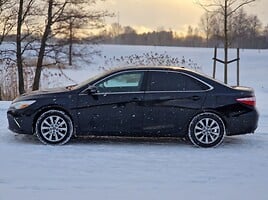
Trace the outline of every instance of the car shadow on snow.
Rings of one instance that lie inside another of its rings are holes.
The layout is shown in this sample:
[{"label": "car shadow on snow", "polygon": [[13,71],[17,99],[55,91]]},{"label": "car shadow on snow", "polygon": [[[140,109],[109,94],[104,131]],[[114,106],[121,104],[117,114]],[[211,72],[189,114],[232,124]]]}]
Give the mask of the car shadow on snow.
[{"label": "car shadow on snow", "polygon": [[[125,137],[104,137],[88,136],[86,137],[74,137],[66,144],[63,146],[96,145],[147,145],[145,144],[152,145],[176,145],[191,146],[190,142],[183,138],[153,138],[141,137],[137,138]],[[8,138],[4,139],[10,143],[16,143],[34,145],[43,145],[38,139],[35,135],[29,135],[11,134]]]},{"label": "car shadow on snow", "polygon": [[[184,147],[188,146],[189,147],[194,147],[187,139],[183,138],[160,138],[154,137],[150,138],[144,137],[137,137],[133,138],[129,137],[101,137],[89,136],[87,137],[77,137],[73,138],[65,145],[69,146],[94,145],[151,145],[163,145]],[[260,138],[256,137],[253,135],[248,135],[244,136],[238,136],[226,137],[223,142],[218,148],[234,147],[239,147],[239,148],[243,147],[248,146],[252,147],[262,145],[264,141]],[[4,139],[9,143],[16,143],[34,145],[43,145],[37,138],[37,137],[33,135],[28,135],[12,134]]]},{"label": "car shadow on snow", "polygon": [[[122,137],[77,137],[79,138],[74,138],[67,144],[74,145],[89,145],[93,144],[110,145],[149,145],[147,146],[156,145],[165,145],[170,146],[187,147],[191,148],[195,147],[191,144],[191,142],[185,138],[159,138],[155,137],[151,138],[143,137],[128,138]],[[237,148],[235,147],[242,148],[247,147],[249,146],[254,148],[254,146],[262,145],[262,142],[254,137],[253,138],[248,135],[246,136],[238,136],[226,137],[223,142],[218,148]]]},{"label": "car shadow on snow", "polygon": [[117,145],[144,145],[148,144],[149,145],[181,145],[185,146],[186,145],[190,145],[189,141],[188,141],[184,138],[167,138],[147,137],[100,137],[90,136],[88,137],[80,137],[74,138],[67,144],[76,145],[83,145],[98,144]]},{"label": "car shadow on snow", "polygon": [[41,144],[41,143],[37,138],[36,136],[32,135],[26,135],[18,134],[14,134],[12,135],[11,133],[11,139],[9,136],[9,142],[13,143],[34,144]]},{"label": "car shadow on snow", "polygon": [[255,133],[257,134],[252,134],[233,136],[227,136],[224,140],[223,144],[221,144],[225,147],[235,147],[251,149],[259,148],[264,147],[268,145],[268,141],[266,135],[268,136],[268,134],[267,134]]}]

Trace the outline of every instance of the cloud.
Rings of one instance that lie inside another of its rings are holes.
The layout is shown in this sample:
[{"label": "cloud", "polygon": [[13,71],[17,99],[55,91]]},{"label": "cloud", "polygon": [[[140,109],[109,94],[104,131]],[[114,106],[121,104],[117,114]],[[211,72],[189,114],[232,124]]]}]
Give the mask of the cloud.
[{"label": "cloud", "polygon": [[[190,0],[185,1],[181,0],[165,0],[167,1],[159,0],[111,0],[106,0],[105,6],[117,14],[119,11],[119,20],[122,25],[141,26],[156,30],[159,27],[163,27],[167,29],[171,28],[174,29],[178,29],[186,24],[198,24],[199,18],[203,11],[201,8],[196,5]],[[110,21],[116,22],[118,18],[114,18],[109,20]]]},{"label": "cloud", "polygon": [[[120,24],[124,26],[141,27],[137,30],[156,30],[160,27],[164,27],[167,31],[169,29],[176,30],[180,30],[184,31],[187,25],[198,26],[199,21],[201,16],[205,11],[201,7],[194,3],[196,0],[106,0],[100,7],[106,9],[116,14],[119,13],[119,20]],[[268,23],[268,18],[266,9],[268,6],[268,0],[258,0],[256,3],[244,8],[251,14],[257,14],[260,18],[263,23],[266,24]],[[118,17],[107,19],[107,23],[118,22]]]}]

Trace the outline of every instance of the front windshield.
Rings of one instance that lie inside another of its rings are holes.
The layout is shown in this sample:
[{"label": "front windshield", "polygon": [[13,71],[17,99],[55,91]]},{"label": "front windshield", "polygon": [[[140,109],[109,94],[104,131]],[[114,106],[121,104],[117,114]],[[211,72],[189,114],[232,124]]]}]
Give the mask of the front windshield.
[{"label": "front windshield", "polygon": [[105,71],[101,73],[89,78],[89,79],[86,80],[78,84],[71,88],[73,89],[76,90],[74,89],[78,89],[94,81],[95,80],[96,80],[104,76],[109,72]]}]

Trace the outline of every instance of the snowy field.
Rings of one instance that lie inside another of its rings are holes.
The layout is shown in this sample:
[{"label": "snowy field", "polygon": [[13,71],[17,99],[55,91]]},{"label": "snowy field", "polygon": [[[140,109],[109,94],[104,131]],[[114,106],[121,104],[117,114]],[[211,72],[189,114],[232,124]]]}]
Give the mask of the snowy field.
[{"label": "snowy field", "polygon": [[[19,199],[24,200],[65,199],[115,199],[130,200],[134,199],[151,200],[177,199],[246,200],[268,200],[268,194],[267,188],[268,182],[268,77],[268,50],[241,50],[241,85],[254,87],[257,98],[257,107],[260,113],[259,127],[254,135],[246,135],[226,138],[223,144],[217,148],[207,149],[196,148],[182,140],[164,140],[148,139],[144,140],[138,139],[133,140],[125,139],[75,139],[66,145],[53,147],[42,145],[35,137],[12,134],[7,128],[6,112],[10,102],[0,102],[0,200],[8,200]],[[83,67],[79,70],[66,72],[76,81],[81,81],[100,72],[98,68],[102,63],[104,57],[122,56],[147,52],[165,52],[169,55],[181,58],[191,59],[200,66],[202,72],[211,75],[213,49],[161,47],[120,46],[106,45],[100,47],[103,52],[102,57],[98,57],[91,66]],[[231,75],[231,84],[235,83],[235,75]],[[231,74],[235,69],[235,65],[230,67]],[[231,58],[235,57],[235,51],[231,51]],[[218,70],[218,78],[222,79],[219,74],[223,70]]]}]

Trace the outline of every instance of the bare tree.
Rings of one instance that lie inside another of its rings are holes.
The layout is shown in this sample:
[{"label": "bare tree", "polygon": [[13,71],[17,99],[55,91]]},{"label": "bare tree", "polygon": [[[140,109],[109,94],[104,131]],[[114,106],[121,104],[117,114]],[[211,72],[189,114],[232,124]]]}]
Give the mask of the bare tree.
[{"label": "bare tree", "polygon": [[242,46],[246,39],[248,34],[247,35],[249,23],[248,22],[248,17],[244,10],[245,9],[240,9],[234,17],[233,15],[232,24],[232,35],[233,39],[237,44],[238,47],[244,47]]},{"label": "bare tree", "polygon": [[4,39],[11,31],[15,25],[14,19],[14,15],[10,10],[15,4],[16,3],[12,0],[1,0],[0,3],[0,46],[4,40]]},{"label": "bare tree", "polygon": [[[31,17],[35,0],[18,0],[20,1],[12,0],[0,0],[1,7],[0,12],[0,24],[2,33],[1,36],[1,41],[3,41],[6,36],[11,33],[16,33],[15,43],[9,41],[9,45],[5,46],[1,51],[1,58],[3,62],[7,66],[3,66],[17,69],[9,72],[15,73],[15,78],[12,84],[16,84],[15,86],[11,85],[17,96],[17,89],[20,95],[25,92],[24,67],[25,63],[24,62],[24,53],[28,50],[31,43],[30,37],[32,36],[33,30],[30,26]],[[7,90],[4,87],[3,90]],[[12,45],[14,45],[14,49]]]},{"label": "bare tree", "polygon": [[262,26],[262,24],[258,17],[256,16],[258,15],[252,15],[250,16],[249,17],[249,23],[251,28],[252,34],[253,35],[255,36],[259,34],[257,33],[259,33]]},{"label": "bare tree", "polygon": [[22,30],[24,25],[26,21],[26,17],[27,17],[32,7],[35,0],[29,0],[27,1],[23,0],[19,0],[18,6],[17,21],[16,43],[16,57],[17,61],[18,79],[18,85],[19,93],[21,94],[25,93],[24,83],[23,72],[23,54],[24,52],[27,47],[27,45],[22,48],[22,42],[26,37],[30,35],[30,33],[24,33],[24,35],[22,35]]},{"label": "bare tree", "polygon": [[74,42],[77,41],[83,37],[83,41],[86,42],[93,43],[99,39],[99,37],[86,37],[89,35],[89,31],[93,29],[96,30],[104,27],[104,18],[111,15],[106,11],[102,11],[90,10],[89,8],[96,4],[96,0],[80,0],[76,1],[73,1],[67,5],[65,10],[61,18],[64,19],[61,24],[57,24],[57,26],[53,31],[63,35],[67,40],[67,41],[62,44],[68,44],[68,57],[69,65],[72,65],[73,57],[73,52],[74,54],[73,48]]},{"label": "bare tree", "polygon": [[123,27],[118,23],[112,23],[110,29],[109,28],[109,33],[111,37],[116,37],[123,33]]},{"label": "bare tree", "polygon": [[268,42],[268,23],[264,28],[263,32],[264,38],[265,36],[265,41]]},{"label": "bare tree", "polygon": [[[100,23],[105,16],[104,12],[92,11],[89,10],[90,6],[94,6],[98,0],[47,0],[42,2],[46,9],[46,13],[44,13],[43,20],[41,21],[45,21],[45,26],[42,31],[40,45],[38,49],[38,55],[36,67],[34,80],[32,90],[38,90],[40,81],[43,64],[45,57],[51,57],[51,53],[53,52],[56,54],[54,58],[57,64],[60,61],[55,58],[65,52],[61,52],[60,48],[61,44],[58,43],[59,38],[63,35],[63,29],[66,28],[68,33],[69,55],[73,54],[72,53],[73,41],[75,37],[76,30],[79,29],[80,30],[86,27],[87,31],[93,27],[104,26]],[[70,64],[73,64],[71,59],[73,58],[69,57]],[[57,48],[57,52],[55,51]]]},{"label": "bare tree", "polygon": [[134,28],[130,26],[127,26],[123,27],[123,33],[126,34],[136,34],[136,30]]},{"label": "bare tree", "polygon": [[206,45],[208,48],[209,44],[209,39],[213,33],[213,27],[212,29],[213,25],[212,23],[213,19],[213,15],[210,14],[212,13],[205,12],[207,13],[203,14],[200,20],[199,26],[205,35],[206,41]]},{"label": "bare tree", "polygon": [[[60,28],[59,24],[65,24],[69,25],[69,34],[70,52],[71,52],[73,40],[78,29],[89,29],[93,27],[103,26],[103,24],[99,25],[99,23],[105,16],[104,12],[90,12],[88,8],[99,0],[47,0],[43,1],[39,0],[0,0],[0,45],[5,36],[12,31],[16,34],[15,50],[10,44],[3,54],[1,50],[1,59],[4,58],[8,64],[6,65],[16,66],[18,77],[14,82],[18,84],[18,90],[20,94],[24,93],[26,89],[25,85],[27,81],[27,89],[30,82],[31,82],[33,90],[39,89],[39,84],[41,76],[42,67],[51,63],[56,64],[58,63],[58,55],[63,56],[59,49],[61,35],[57,36],[60,32]],[[31,66],[36,64],[35,73],[32,73],[34,78],[28,79],[25,74],[28,72],[24,66]],[[76,12],[83,9],[83,15]],[[48,60],[44,62],[44,58],[48,58]],[[40,42],[34,42],[38,40]]]},{"label": "bare tree", "polygon": [[47,46],[47,42],[49,38],[52,31],[52,25],[58,21],[65,8],[67,1],[64,1],[63,3],[55,1],[56,0],[48,0],[47,3],[47,9],[46,22],[45,26],[41,39],[39,51],[37,61],[36,67],[34,80],[32,89],[34,90],[38,90],[39,88],[39,83],[40,81],[42,68],[43,64],[43,60],[45,55],[45,51]]},{"label": "bare tree", "polygon": [[229,36],[229,32],[228,28],[230,25],[229,26],[230,17],[241,8],[258,0],[196,0],[197,4],[199,5],[207,11],[205,12],[218,12],[223,16],[224,20],[223,19],[224,45],[224,82],[227,83],[228,81],[228,48],[230,44]]}]

